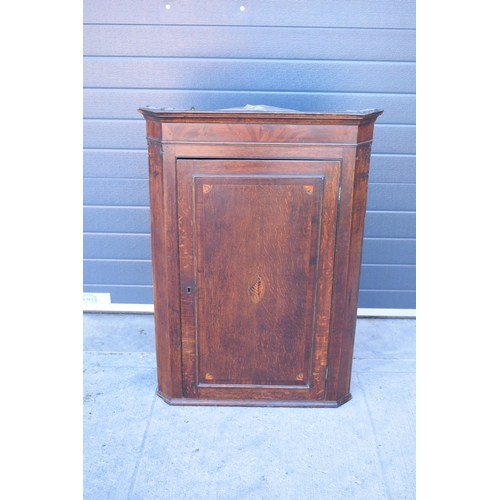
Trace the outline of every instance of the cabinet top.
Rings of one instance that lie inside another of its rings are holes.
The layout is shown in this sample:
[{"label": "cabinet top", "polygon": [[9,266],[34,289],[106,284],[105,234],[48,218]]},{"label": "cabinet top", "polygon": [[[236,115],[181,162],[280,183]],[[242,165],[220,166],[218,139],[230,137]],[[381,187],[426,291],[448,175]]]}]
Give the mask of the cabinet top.
[{"label": "cabinet top", "polygon": [[247,105],[243,107],[206,111],[194,110],[177,110],[169,108],[161,108],[149,106],[137,109],[146,119],[163,122],[196,122],[225,123],[291,123],[314,124],[332,124],[355,125],[368,124],[374,122],[379,115],[383,113],[383,110],[373,109],[354,111],[332,112],[305,112],[263,105]]}]

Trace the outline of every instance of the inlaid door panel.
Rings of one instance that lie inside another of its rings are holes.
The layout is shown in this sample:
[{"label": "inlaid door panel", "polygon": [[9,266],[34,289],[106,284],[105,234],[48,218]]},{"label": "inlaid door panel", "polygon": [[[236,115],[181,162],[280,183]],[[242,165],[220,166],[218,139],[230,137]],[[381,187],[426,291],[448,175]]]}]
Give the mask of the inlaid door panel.
[{"label": "inlaid door panel", "polygon": [[231,399],[324,399],[326,359],[331,308],[335,237],[340,169],[340,161],[246,160],[200,160],[177,160],[179,245],[183,390],[186,397]]}]

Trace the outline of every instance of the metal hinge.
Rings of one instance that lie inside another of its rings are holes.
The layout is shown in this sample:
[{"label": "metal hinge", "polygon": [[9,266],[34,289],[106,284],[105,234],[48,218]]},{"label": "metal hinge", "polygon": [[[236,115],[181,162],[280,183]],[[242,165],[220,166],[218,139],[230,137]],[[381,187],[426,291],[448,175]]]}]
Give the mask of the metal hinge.
[{"label": "metal hinge", "polygon": [[327,380],[328,376],[328,367],[326,367],[325,374],[325,380]]},{"label": "metal hinge", "polygon": [[341,185],[338,190],[338,199],[340,202],[341,194]]}]

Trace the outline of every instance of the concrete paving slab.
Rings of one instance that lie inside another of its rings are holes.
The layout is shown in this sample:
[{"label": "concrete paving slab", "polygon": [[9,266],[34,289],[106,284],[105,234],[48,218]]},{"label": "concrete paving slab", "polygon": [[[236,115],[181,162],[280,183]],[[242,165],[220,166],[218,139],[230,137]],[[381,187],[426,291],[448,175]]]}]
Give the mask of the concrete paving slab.
[{"label": "concrete paving slab", "polygon": [[376,439],[376,444],[384,481],[387,488],[387,499],[415,499],[416,479],[415,472],[416,466],[415,447],[416,449],[415,373],[387,373],[374,371],[370,373],[357,373],[356,376],[360,383]]},{"label": "concrete paving slab", "polygon": [[103,367],[116,368],[130,367],[141,368],[152,368],[156,370],[156,353],[138,352],[112,353],[99,352],[89,352],[83,354],[87,364],[89,359]]},{"label": "concrete paving slab", "polygon": [[84,416],[83,420],[84,442],[84,499],[89,500],[98,500],[102,499],[121,500],[128,498],[129,490],[133,480],[137,462],[141,454],[144,434],[150,419],[152,404],[156,397],[153,390],[156,382],[156,369],[150,367],[110,366],[101,360],[110,356],[86,354],[84,361]]},{"label": "concrete paving slab", "polygon": [[356,327],[354,356],[355,358],[384,359],[390,358],[405,359],[415,359],[416,353],[415,335],[416,319],[365,318],[358,318]]},{"label": "concrete paving slab", "polygon": [[156,401],[131,499],[157,499],[256,500],[320,498],[325,499],[359,499],[367,500],[388,498],[378,455],[377,444],[365,399],[360,397],[337,409],[283,408],[178,407],[170,406],[161,401]]},{"label": "concrete paving slab", "polygon": [[257,499],[261,500],[318,498],[340,500],[415,499],[415,320],[358,319],[352,383],[353,399],[338,409],[324,408],[299,408],[185,407],[168,405],[156,396],[156,360],[154,352],[153,315],[105,314],[85,314],[84,345],[88,352],[84,356],[84,500],[119,499],[154,500],[158,499],[201,500]]},{"label": "concrete paving slab", "polygon": [[154,316],[150,314],[118,314],[86,313],[83,318],[84,324],[84,351],[105,352],[155,352],[155,343]]},{"label": "concrete paving slab", "polygon": [[360,359],[355,357],[353,360],[352,371],[355,372],[372,372],[376,371],[379,372],[402,373],[415,373],[416,369],[416,361],[413,359],[400,359],[396,358],[376,359],[364,358]]}]

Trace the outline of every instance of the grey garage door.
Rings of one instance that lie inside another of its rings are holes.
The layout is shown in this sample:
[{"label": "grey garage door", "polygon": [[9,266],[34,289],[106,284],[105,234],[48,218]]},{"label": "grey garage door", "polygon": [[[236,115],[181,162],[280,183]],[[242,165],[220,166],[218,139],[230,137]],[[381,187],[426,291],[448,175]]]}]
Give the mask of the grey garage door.
[{"label": "grey garage door", "polygon": [[84,0],[84,292],[109,292],[113,303],[153,304],[145,125],[136,108],[148,105],[177,108],[216,109],[253,104],[263,104],[306,111],[335,111],[377,108],[386,110],[376,123],[365,233],[359,308],[415,308],[415,2],[402,0],[273,0],[213,0],[209,2],[197,0]]}]

